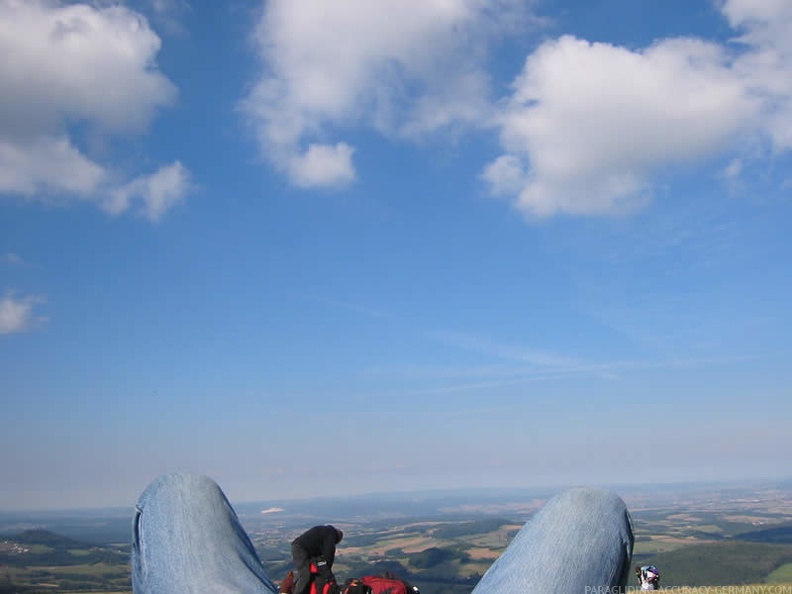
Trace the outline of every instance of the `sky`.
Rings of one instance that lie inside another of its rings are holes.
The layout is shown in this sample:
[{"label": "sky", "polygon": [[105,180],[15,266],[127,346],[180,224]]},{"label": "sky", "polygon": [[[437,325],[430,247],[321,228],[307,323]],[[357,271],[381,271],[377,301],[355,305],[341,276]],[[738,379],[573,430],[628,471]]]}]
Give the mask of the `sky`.
[{"label": "sky", "polygon": [[131,0],[127,3],[0,0],[0,332],[0,511],[130,505],[159,473],[189,470],[214,477],[234,502],[425,489],[789,478],[792,411],[792,299],[792,4],[785,0],[266,0]]}]

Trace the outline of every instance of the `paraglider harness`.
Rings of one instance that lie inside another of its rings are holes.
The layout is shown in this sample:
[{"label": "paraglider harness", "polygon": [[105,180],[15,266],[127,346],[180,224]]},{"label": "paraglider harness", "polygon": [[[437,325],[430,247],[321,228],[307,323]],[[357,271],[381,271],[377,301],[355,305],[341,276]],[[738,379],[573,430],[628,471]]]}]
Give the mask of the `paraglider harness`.
[{"label": "paraglider harness", "polygon": [[659,589],[660,571],[653,565],[636,567],[636,573],[641,585],[641,590],[655,590]]},{"label": "paraglider harness", "polygon": [[326,560],[323,556],[314,557],[309,560],[309,569],[311,578],[309,594],[340,594],[340,589],[336,581],[335,577]]}]

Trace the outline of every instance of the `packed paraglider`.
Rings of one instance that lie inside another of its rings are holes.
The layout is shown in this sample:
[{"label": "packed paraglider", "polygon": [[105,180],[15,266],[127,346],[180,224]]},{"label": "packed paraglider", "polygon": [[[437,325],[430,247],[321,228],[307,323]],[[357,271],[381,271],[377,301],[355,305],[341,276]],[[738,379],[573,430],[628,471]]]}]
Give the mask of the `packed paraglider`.
[{"label": "packed paraglider", "polygon": [[653,565],[648,565],[644,566],[637,566],[635,569],[636,575],[640,583],[641,590],[655,590],[659,589],[660,571]]}]

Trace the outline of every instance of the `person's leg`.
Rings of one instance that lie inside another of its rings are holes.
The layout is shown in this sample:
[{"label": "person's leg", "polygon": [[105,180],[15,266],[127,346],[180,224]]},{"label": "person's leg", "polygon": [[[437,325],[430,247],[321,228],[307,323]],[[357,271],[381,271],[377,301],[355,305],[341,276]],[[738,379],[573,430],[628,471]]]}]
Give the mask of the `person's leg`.
[{"label": "person's leg", "polygon": [[485,574],[472,594],[614,594],[625,586],[629,573],[634,539],[629,514],[623,501],[613,493],[587,488],[575,488],[564,492],[550,500],[520,531],[506,549]]},{"label": "person's leg", "polygon": [[311,578],[310,571],[310,561],[308,552],[297,544],[292,543],[292,554],[294,567],[297,574],[293,594],[306,594],[309,590]]},{"label": "person's leg", "polygon": [[278,589],[267,576],[251,542],[227,499],[217,484],[207,477],[178,474],[161,476],[146,488],[138,502],[134,519],[131,563],[133,594],[278,594]]}]

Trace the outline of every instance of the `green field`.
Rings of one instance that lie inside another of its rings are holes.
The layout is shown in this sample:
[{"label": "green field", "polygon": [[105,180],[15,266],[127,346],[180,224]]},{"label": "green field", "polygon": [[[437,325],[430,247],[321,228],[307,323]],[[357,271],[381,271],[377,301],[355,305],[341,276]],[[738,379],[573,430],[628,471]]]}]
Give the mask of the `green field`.
[{"label": "green field", "polygon": [[772,572],[767,578],[767,583],[792,583],[792,563],[786,563]]}]

